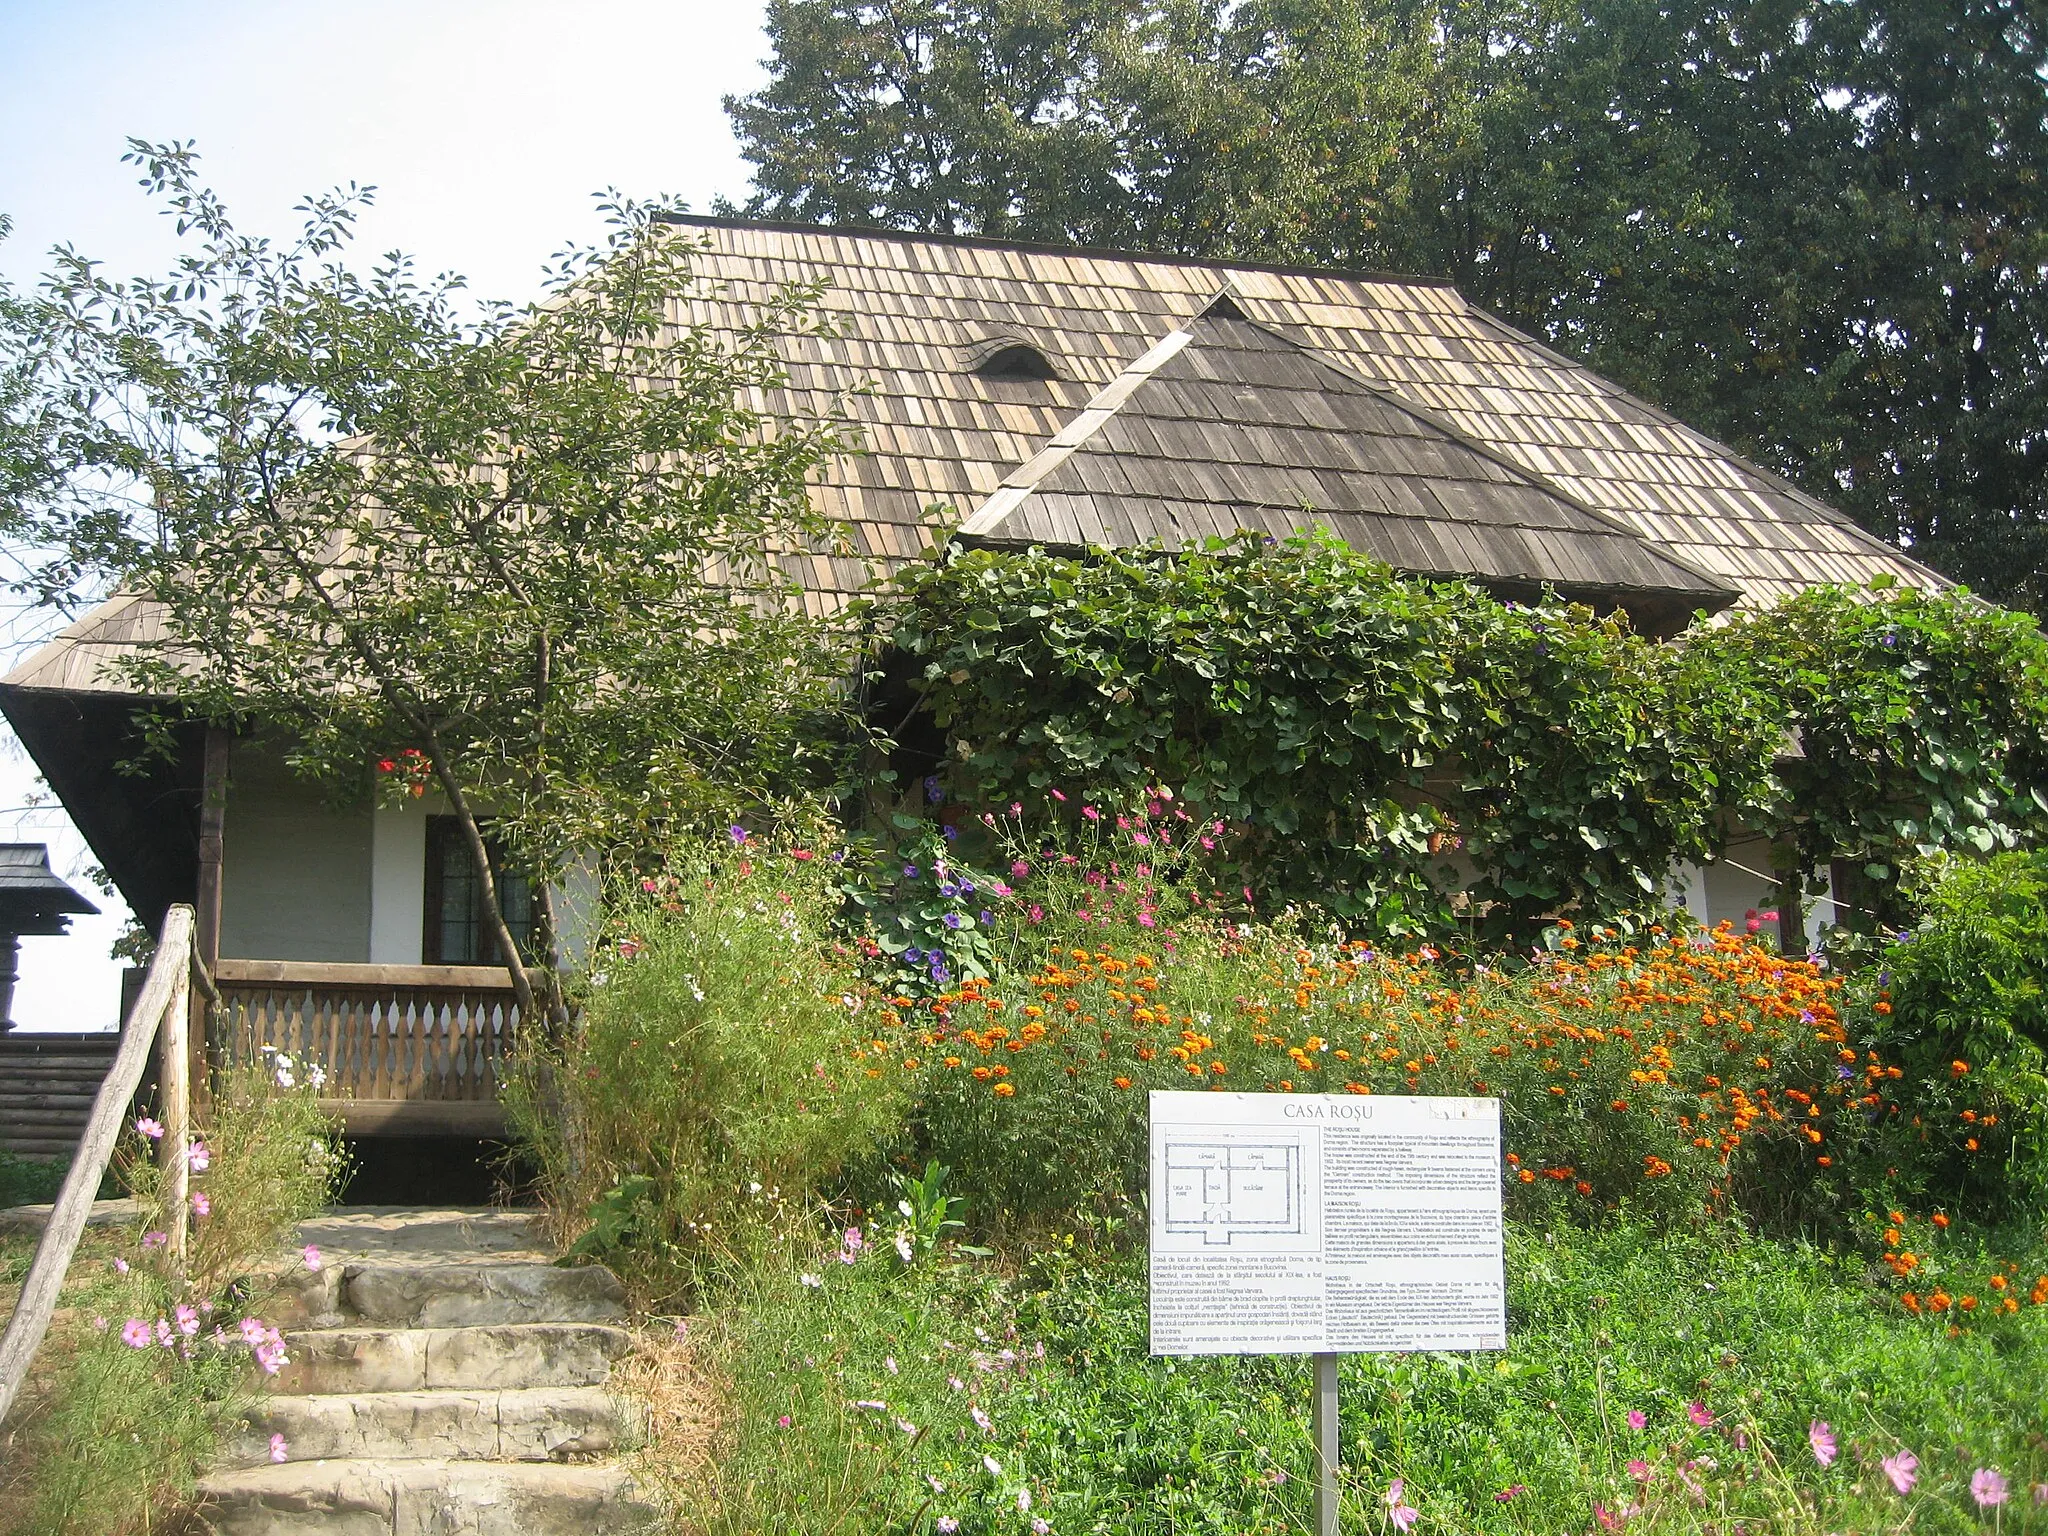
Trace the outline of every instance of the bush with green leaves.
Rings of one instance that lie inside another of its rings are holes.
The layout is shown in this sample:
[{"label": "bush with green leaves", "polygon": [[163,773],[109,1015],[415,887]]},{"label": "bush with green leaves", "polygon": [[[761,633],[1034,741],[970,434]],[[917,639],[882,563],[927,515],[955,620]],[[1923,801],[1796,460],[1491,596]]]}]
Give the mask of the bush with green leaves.
[{"label": "bush with green leaves", "polygon": [[559,1046],[534,1039],[506,1091],[514,1121],[538,1160],[551,1206],[575,1227],[595,1233],[582,1249],[663,1295],[690,1281],[690,1265],[739,1252],[765,1209],[803,1204],[846,1162],[864,1156],[902,1120],[900,1090],[885,1077],[869,1077],[859,1052],[866,1020],[850,947],[829,953],[830,857],[818,847],[762,842],[735,829],[738,846],[688,852],[617,899],[576,1027]]},{"label": "bush with green leaves", "polygon": [[1763,701],[1797,736],[1799,752],[1781,759],[1748,814],[1753,823],[1791,842],[1801,873],[1810,877],[1838,859],[1849,866],[1866,910],[1856,915],[1860,926],[1903,919],[1912,906],[1899,878],[1908,861],[1943,850],[1980,855],[2039,843],[2048,833],[2048,644],[2033,618],[1988,607],[1964,594],[1812,588],[1767,611],[1743,616],[1693,641],[1721,657],[1724,686]]},{"label": "bush with green leaves", "polygon": [[[1331,539],[1306,536],[1268,547],[1246,538],[1185,551],[965,552],[898,576],[899,602],[877,609],[880,637],[912,670],[911,684],[943,739],[941,779],[978,810],[1015,802],[1046,816],[1048,789],[1116,805],[1162,786],[1228,827],[1220,884],[1247,887],[1260,907],[1313,902],[1365,933],[1408,939],[1462,934],[1472,948],[1522,949],[1557,912],[1603,920],[1656,899],[1675,861],[1712,857],[1738,823],[1785,836],[1802,873],[1847,853],[1883,893],[1910,851],[2009,848],[2048,836],[2048,643],[2029,623],[1956,594],[1816,589],[1775,610],[1657,644],[1579,605],[1504,603],[1470,585],[1406,580]],[[1785,758],[1788,729],[1805,755]]]},{"label": "bush with green leaves", "polygon": [[1900,1172],[1935,1200],[2002,1216],[2048,1209],[2048,854],[2006,853],[1987,860],[1940,860],[1922,871],[1917,894],[1925,915],[1880,951],[1876,966],[1860,978],[1884,1022],[1875,1043],[1902,1067],[1914,1133],[1911,1159]]}]

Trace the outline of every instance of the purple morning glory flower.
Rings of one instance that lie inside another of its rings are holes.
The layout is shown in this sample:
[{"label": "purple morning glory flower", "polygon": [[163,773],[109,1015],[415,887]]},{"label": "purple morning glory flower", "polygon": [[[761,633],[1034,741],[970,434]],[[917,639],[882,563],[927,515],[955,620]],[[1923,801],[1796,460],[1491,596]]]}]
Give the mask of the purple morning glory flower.
[{"label": "purple morning glory flower", "polygon": [[744,844],[748,839],[749,834],[743,826],[738,824],[734,824],[729,827],[729,835],[736,846]]},{"label": "purple morning glory flower", "polygon": [[944,924],[947,928],[956,930],[962,925],[962,916],[957,913],[946,913],[943,919]]},{"label": "purple morning glory flower", "polygon": [[919,870],[916,865],[906,863],[903,867],[903,873],[906,878],[915,879],[919,877]]},{"label": "purple morning glory flower", "polygon": [[987,925],[991,922],[990,912],[984,908],[979,915],[980,924]]},{"label": "purple morning glory flower", "polygon": [[941,828],[942,834],[946,840],[950,842],[956,840],[959,834],[958,829],[950,825],[946,825]]},{"label": "purple morning glory flower", "polygon": [[936,775],[926,777],[923,781],[923,786],[929,802],[934,805],[942,803],[945,797],[944,791]]},{"label": "purple morning glory flower", "polygon": [[920,949],[906,949],[903,953],[903,958],[907,960],[913,965],[924,958],[924,951]]}]

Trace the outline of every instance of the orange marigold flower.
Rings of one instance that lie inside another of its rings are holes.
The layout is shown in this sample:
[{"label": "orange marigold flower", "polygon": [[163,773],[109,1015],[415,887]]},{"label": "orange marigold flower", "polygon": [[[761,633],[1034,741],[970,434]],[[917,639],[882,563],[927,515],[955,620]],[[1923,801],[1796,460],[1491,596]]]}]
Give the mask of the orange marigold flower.
[{"label": "orange marigold flower", "polygon": [[1577,1193],[1583,1196],[1591,1196],[1593,1193],[1593,1187],[1588,1181],[1580,1180],[1575,1186]]},{"label": "orange marigold flower", "polygon": [[1013,1096],[1015,1092],[1015,1086],[1007,1081],[995,1084],[993,1091],[996,1096],[1006,1098]]},{"label": "orange marigold flower", "polygon": [[1528,1169],[1521,1169],[1517,1175],[1521,1183],[1528,1184],[1535,1182],[1536,1176],[1534,1172]]},{"label": "orange marigold flower", "polygon": [[972,1069],[972,1076],[978,1081],[986,1081],[993,1075],[990,1068],[982,1065],[978,1065]]},{"label": "orange marigold flower", "polygon": [[1950,1219],[1945,1213],[1937,1212],[1930,1219],[1936,1227],[1946,1229],[1950,1224]]},{"label": "orange marigold flower", "polygon": [[1126,1076],[1118,1076],[1113,1079],[1113,1086],[1121,1090],[1128,1090],[1132,1085],[1132,1080]]},{"label": "orange marigold flower", "polygon": [[1971,1070],[1968,1063],[1960,1059],[1952,1061],[1951,1066],[1953,1073],[1958,1076],[1966,1074]]}]

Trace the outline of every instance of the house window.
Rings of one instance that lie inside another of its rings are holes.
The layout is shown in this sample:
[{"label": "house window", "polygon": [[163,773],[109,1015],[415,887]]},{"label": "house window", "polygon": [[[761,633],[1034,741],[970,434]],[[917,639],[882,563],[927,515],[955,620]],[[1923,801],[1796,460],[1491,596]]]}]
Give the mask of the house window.
[{"label": "house window", "polygon": [[[423,959],[428,964],[501,965],[505,960],[488,919],[481,881],[456,817],[432,816],[428,818],[425,881]],[[525,878],[504,874],[496,846],[486,833],[486,843],[506,922],[518,947],[530,955],[533,923],[532,892]]]}]

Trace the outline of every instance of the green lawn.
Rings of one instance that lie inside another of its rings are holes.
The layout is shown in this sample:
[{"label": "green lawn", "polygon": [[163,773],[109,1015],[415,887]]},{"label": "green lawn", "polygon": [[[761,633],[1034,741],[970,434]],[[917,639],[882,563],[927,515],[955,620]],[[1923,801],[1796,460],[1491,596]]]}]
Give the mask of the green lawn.
[{"label": "green lawn", "polygon": [[[1854,1261],[1729,1232],[1656,1236],[1642,1228],[1547,1233],[1509,1227],[1510,1347],[1503,1355],[1347,1357],[1342,1374],[1347,1530],[1389,1530],[1384,1489],[1400,1476],[1422,1532],[1595,1530],[1595,1501],[1633,1530],[2048,1531],[2031,1489],[2048,1478],[2048,1307],[1990,1319],[1956,1336],[1885,1301]],[[696,1514],[708,1531],[896,1531],[1027,1532],[1040,1519],[1055,1533],[1303,1531],[1309,1518],[1308,1362],[1285,1357],[1166,1360],[1147,1356],[1143,1252],[1059,1239],[1016,1263],[970,1257],[905,1269],[888,1248],[870,1248],[851,1266],[833,1260],[770,1264],[710,1322],[708,1346],[731,1385],[728,1445]],[[2007,1503],[1980,1512],[1968,1490],[1977,1467],[1997,1468],[2011,1485]],[[1878,1462],[1904,1449],[1919,1458],[1917,1486],[1896,1494]],[[1833,1428],[1842,1454],[1824,1471],[1807,1444],[1812,1420]],[[1697,1401],[1715,1418],[1702,1429],[1688,1411]]]}]

